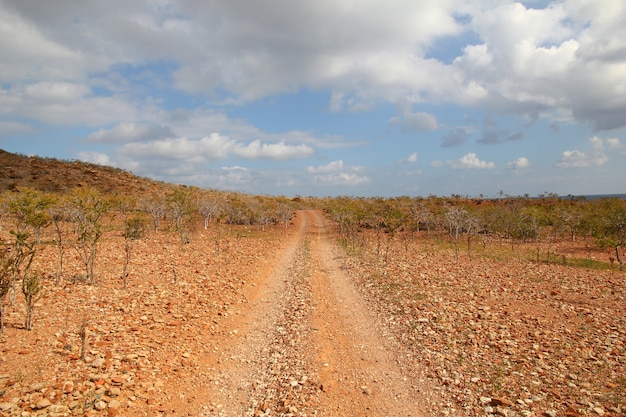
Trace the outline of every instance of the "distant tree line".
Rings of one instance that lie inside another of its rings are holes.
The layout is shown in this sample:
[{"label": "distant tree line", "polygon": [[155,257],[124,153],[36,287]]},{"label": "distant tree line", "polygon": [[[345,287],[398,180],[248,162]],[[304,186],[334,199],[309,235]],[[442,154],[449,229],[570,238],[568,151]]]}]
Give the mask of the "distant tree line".
[{"label": "distant tree line", "polygon": [[552,194],[545,194],[537,198],[504,196],[494,199],[432,196],[428,197],[366,198],[344,197],[321,199],[320,204],[335,223],[342,238],[351,245],[359,244],[359,230],[373,230],[376,237],[376,252],[382,260],[387,256],[390,243],[400,235],[406,245],[417,234],[438,239],[446,237],[453,243],[457,257],[463,244],[471,255],[472,244],[479,240],[485,245],[490,242],[510,245],[513,252],[520,243],[535,243],[537,261],[540,256],[540,248],[544,247],[549,262],[554,241],[565,239],[573,241],[579,238],[592,238],[599,247],[610,248],[613,254],[610,258],[618,263],[620,270],[624,267],[624,247],[626,243],[626,200],[614,198],[606,198],[589,201],[583,198],[560,198]]}]

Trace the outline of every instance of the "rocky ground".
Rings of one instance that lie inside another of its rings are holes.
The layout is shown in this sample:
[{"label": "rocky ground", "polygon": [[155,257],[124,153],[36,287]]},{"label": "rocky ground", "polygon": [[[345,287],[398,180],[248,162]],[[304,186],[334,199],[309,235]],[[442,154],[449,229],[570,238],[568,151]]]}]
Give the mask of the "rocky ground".
[{"label": "rocky ground", "polygon": [[[397,337],[411,365],[419,369],[426,369],[437,390],[442,393],[441,411],[446,415],[559,416],[626,416],[626,275],[617,271],[603,271],[570,267],[558,264],[540,264],[509,255],[499,260],[487,254],[502,253],[502,247],[488,247],[473,254],[462,251],[458,260],[453,250],[443,251],[431,241],[417,240],[407,248],[399,242],[393,242],[386,262],[375,255],[373,236],[361,238],[369,242],[353,250],[356,254],[347,261],[349,275],[358,281],[362,292]],[[568,253],[577,252],[569,246]]]},{"label": "rocky ground", "polygon": [[514,259],[501,260],[461,254],[460,258],[418,240],[407,248],[397,242],[384,263],[364,244],[349,256],[336,246],[333,231],[316,212],[300,212],[288,232],[278,229],[265,231],[222,225],[195,233],[188,245],[179,244],[172,233],[150,234],[135,244],[128,289],[120,281],[123,245],[120,237],[107,237],[98,253],[96,286],[80,281],[80,264],[68,247],[65,279],[55,286],[56,254],[54,246],[43,250],[34,267],[47,273],[46,293],[36,306],[34,330],[23,330],[24,308],[21,294],[6,303],[6,328],[0,340],[0,416],[118,415],[123,416],[264,416],[388,416],[463,415],[542,416],[573,415],[622,416],[626,409],[626,280],[623,273],[538,264]]}]

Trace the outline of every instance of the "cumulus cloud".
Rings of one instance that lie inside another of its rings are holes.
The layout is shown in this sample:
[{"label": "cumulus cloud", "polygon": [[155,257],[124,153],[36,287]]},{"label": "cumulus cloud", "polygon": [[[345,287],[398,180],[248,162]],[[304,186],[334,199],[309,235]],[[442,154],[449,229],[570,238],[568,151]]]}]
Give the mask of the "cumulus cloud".
[{"label": "cumulus cloud", "polygon": [[116,166],[111,160],[109,156],[105,154],[97,152],[79,152],[77,159],[84,162],[92,163],[100,165],[111,166]]},{"label": "cumulus cloud", "polygon": [[589,140],[592,149],[590,151],[586,152],[578,150],[567,150],[563,152],[560,160],[555,163],[556,167],[563,168],[582,168],[594,166],[601,166],[608,162],[608,157],[605,151],[605,144],[609,144],[609,147],[614,147],[617,143],[610,139],[606,140],[596,136]]},{"label": "cumulus cloud", "polygon": [[520,157],[514,161],[510,162],[506,164],[507,169],[515,170],[519,170],[524,169],[529,167],[529,160],[525,157]]},{"label": "cumulus cloud", "polygon": [[388,122],[392,125],[398,126],[402,130],[407,132],[416,131],[432,131],[438,129],[438,122],[436,116],[430,113],[422,112],[413,112],[409,109],[406,109],[401,117],[394,117]]},{"label": "cumulus cloud", "polygon": [[465,169],[491,169],[495,168],[495,164],[492,162],[481,161],[478,157],[476,153],[471,152],[456,160],[448,160],[446,163],[456,170]]},{"label": "cumulus cloud", "polygon": [[[383,101],[395,104],[427,102],[485,106],[493,111],[538,117],[568,114],[571,120],[592,123],[598,131],[625,126],[626,103],[623,80],[626,45],[626,8],[621,0],[597,2],[549,2],[544,6],[533,8],[521,2],[493,2],[450,0],[435,3],[400,0],[392,7],[375,1],[357,5],[351,2],[326,0],[303,4],[269,0],[261,11],[245,2],[219,1],[212,2],[192,1],[145,6],[138,2],[113,2],[114,6],[103,8],[94,3],[74,4],[62,0],[62,6],[14,1],[3,2],[0,17],[0,82],[21,84],[39,80],[32,86],[43,90],[38,95],[52,94],[55,99],[86,96],[87,90],[73,88],[97,74],[111,75],[121,67],[132,67],[161,62],[174,62],[165,80],[173,80],[173,87],[195,94],[207,94],[227,102],[240,103],[279,93],[295,92],[304,87],[329,92],[331,110],[366,110]],[[394,118],[393,123],[409,129],[436,129],[438,125],[435,115],[419,112]],[[449,62],[428,54],[444,38],[468,43],[468,32],[476,36]],[[129,87],[123,74],[117,86],[123,92]],[[33,115],[28,106],[23,106],[20,115]],[[515,139],[515,132],[499,137]],[[496,139],[490,135],[483,139],[488,143]],[[128,105],[137,104],[125,97]],[[33,112],[43,118],[45,112]]]},{"label": "cumulus cloud", "polygon": [[403,164],[414,164],[417,162],[418,158],[418,154],[417,152],[413,152],[406,158],[398,161],[398,163]]},{"label": "cumulus cloud", "polygon": [[88,142],[111,143],[142,142],[142,141],[151,140],[163,139],[174,135],[170,128],[165,126],[147,125],[143,125],[135,123],[123,123],[115,126],[111,129],[101,129],[89,135],[86,139]]},{"label": "cumulus cloud", "polygon": [[129,143],[120,148],[120,154],[135,158],[149,158],[172,159],[182,162],[196,162],[196,163],[217,161],[226,159],[230,154],[244,159],[256,159],[285,160],[307,158],[315,152],[309,145],[290,145],[283,142],[266,144],[256,140],[246,144],[217,133],[213,133],[198,140],[186,138],[170,138],[142,143]]},{"label": "cumulus cloud", "polygon": [[337,160],[324,165],[316,166],[318,167],[310,166],[307,168],[307,172],[312,175],[312,182],[317,185],[322,185],[341,186],[339,185],[353,186],[365,184],[371,182],[370,178],[364,174],[364,168],[359,166],[354,166],[344,165],[343,160]]},{"label": "cumulus cloud", "polygon": [[278,143],[270,144],[262,144],[258,139],[246,145],[237,145],[233,151],[234,154],[243,158],[250,159],[262,159],[281,160],[300,159],[308,157],[314,154],[314,150],[309,146],[304,144],[296,145],[289,145],[282,141]]}]

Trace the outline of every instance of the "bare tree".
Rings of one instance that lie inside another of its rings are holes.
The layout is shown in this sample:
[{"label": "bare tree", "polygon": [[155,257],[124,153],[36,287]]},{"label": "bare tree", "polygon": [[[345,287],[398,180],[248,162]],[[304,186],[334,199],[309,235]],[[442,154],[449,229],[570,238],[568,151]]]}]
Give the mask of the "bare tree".
[{"label": "bare tree", "polygon": [[468,213],[466,209],[462,207],[452,206],[447,206],[445,213],[445,218],[447,223],[450,236],[454,244],[455,250],[455,257],[458,261],[459,251],[459,235],[464,231],[464,227],[467,222]]},{"label": "bare tree", "polygon": [[74,243],[74,247],[82,261],[85,268],[86,280],[91,284],[95,283],[94,267],[99,242],[104,232],[104,228],[103,221],[110,208],[110,203],[94,189],[87,188],[75,190],[71,197],[70,202],[75,210],[73,213],[75,215],[76,239]]},{"label": "bare tree", "polygon": [[204,222],[204,229],[207,229],[210,222],[212,218],[217,218],[222,210],[222,206],[219,200],[214,198],[203,197],[198,204],[198,209],[199,213],[203,216]]},{"label": "bare tree", "polygon": [[57,247],[58,253],[58,268],[55,275],[55,284],[59,285],[63,275],[63,263],[65,250],[64,243],[64,236],[67,222],[70,218],[69,214],[68,207],[60,205],[56,205],[48,210],[49,215],[52,222],[54,232],[54,236],[53,240]]},{"label": "bare tree", "polygon": [[26,278],[32,263],[35,253],[34,244],[26,239],[30,236],[26,233],[11,232],[15,237],[15,241],[7,245],[4,241],[0,241],[0,333],[2,333],[4,326],[4,309],[5,299],[11,288],[15,293],[15,283],[21,278]]},{"label": "bare tree", "polygon": [[175,231],[179,234],[181,244],[182,243],[190,243],[190,236],[191,218],[196,209],[195,207],[194,200],[189,192],[185,188],[179,187],[174,190],[173,193],[168,196],[169,210],[173,219]]},{"label": "bare tree", "polygon": [[161,220],[166,216],[167,205],[164,198],[154,195],[152,197],[144,199],[139,203],[148,214],[149,214],[152,221],[153,229],[155,233],[158,233],[160,225]]},{"label": "bare tree", "polygon": [[22,290],[25,300],[26,315],[25,324],[25,330],[32,330],[33,324],[34,322],[33,313],[36,302],[42,297],[44,288],[42,278],[40,273],[28,272],[24,274],[22,282]]},{"label": "bare tree", "polygon": [[130,269],[129,269],[131,257],[133,242],[143,237],[145,229],[145,222],[143,218],[139,217],[133,217],[125,220],[123,238],[124,236],[124,244],[125,256],[122,276],[124,288],[127,288]]}]

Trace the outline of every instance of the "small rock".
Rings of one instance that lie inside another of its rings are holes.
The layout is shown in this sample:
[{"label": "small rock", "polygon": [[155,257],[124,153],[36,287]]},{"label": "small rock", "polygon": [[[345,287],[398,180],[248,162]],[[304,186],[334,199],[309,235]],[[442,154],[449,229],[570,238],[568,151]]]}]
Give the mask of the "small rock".
[{"label": "small rock", "polygon": [[108,407],[110,409],[119,409],[121,406],[121,402],[115,399],[114,399],[109,402]]},{"label": "small rock", "polygon": [[16,404],[11,402],[7,402],[3,403],[0,403],[0,411],[4,411],[3,412],[11,410],[12,408],[16,406]]},{"label": "small rock", "polygon": [[105,362],[105,359],[101,357],[99,357],[95,359],[91,364],[92,367],[99,368],[103,366]]},{"label": "small rock", "polygon": [[39,392],[46,388],[46,384],[42,382],[34,384],[29,388],[28,392],[30,393],[35,392]]},{"label": "small rock", "polygon": [[54,413],[59,414],[63,414],[68,412],[69,410],[68,406],[63,405],[59,404],[53,404],[48,408],[48,412],[51,414]]},{"label": "small rock", "polygon": [[103,401],[99,400],[101,401],[97,401],[94,405],[94,408],[97,410],[101,411],[107,408],[107,404]]},{"label": "small rock", "polygon": [[543,415],[547,417],[555,417],[557,416],[557,412],[554,410],[547,410],[543,412]]},{"label": "small rock", "polygon": [[74,389],[74,383],[71,381],[65,381],[63,384],[63,393],[67,394],[72,393],[72,392]]},{"label": "small rock", "polygon": [[49,407],[51,404],[51,403],[48,399],[44,398],[41,399],[35,403],[34,408],[34,409],[39,410]]},{"label": "small rock", "polygon": [[363,394],[367,395],[371,395],[371,389],[367,386],[362,386],[361,389]]},{"label": "small rock", "polygon": [[605,410],[601,407],[594,407],[592,410],[597,414],[601,416],[603,416],[605,414]]},{"label": "small rock", "polygon": [[490,404],[492,399],[489,397],[480,397],[479,402],[481,405],[485,406],[489,404]]},{"label": "small rock", "polygon": [[512,404],[512,402],[508,400],[503,398],[502,398],[495,397],[491,398],[490,404],[496,406],[501,406],[510,407]]}]

